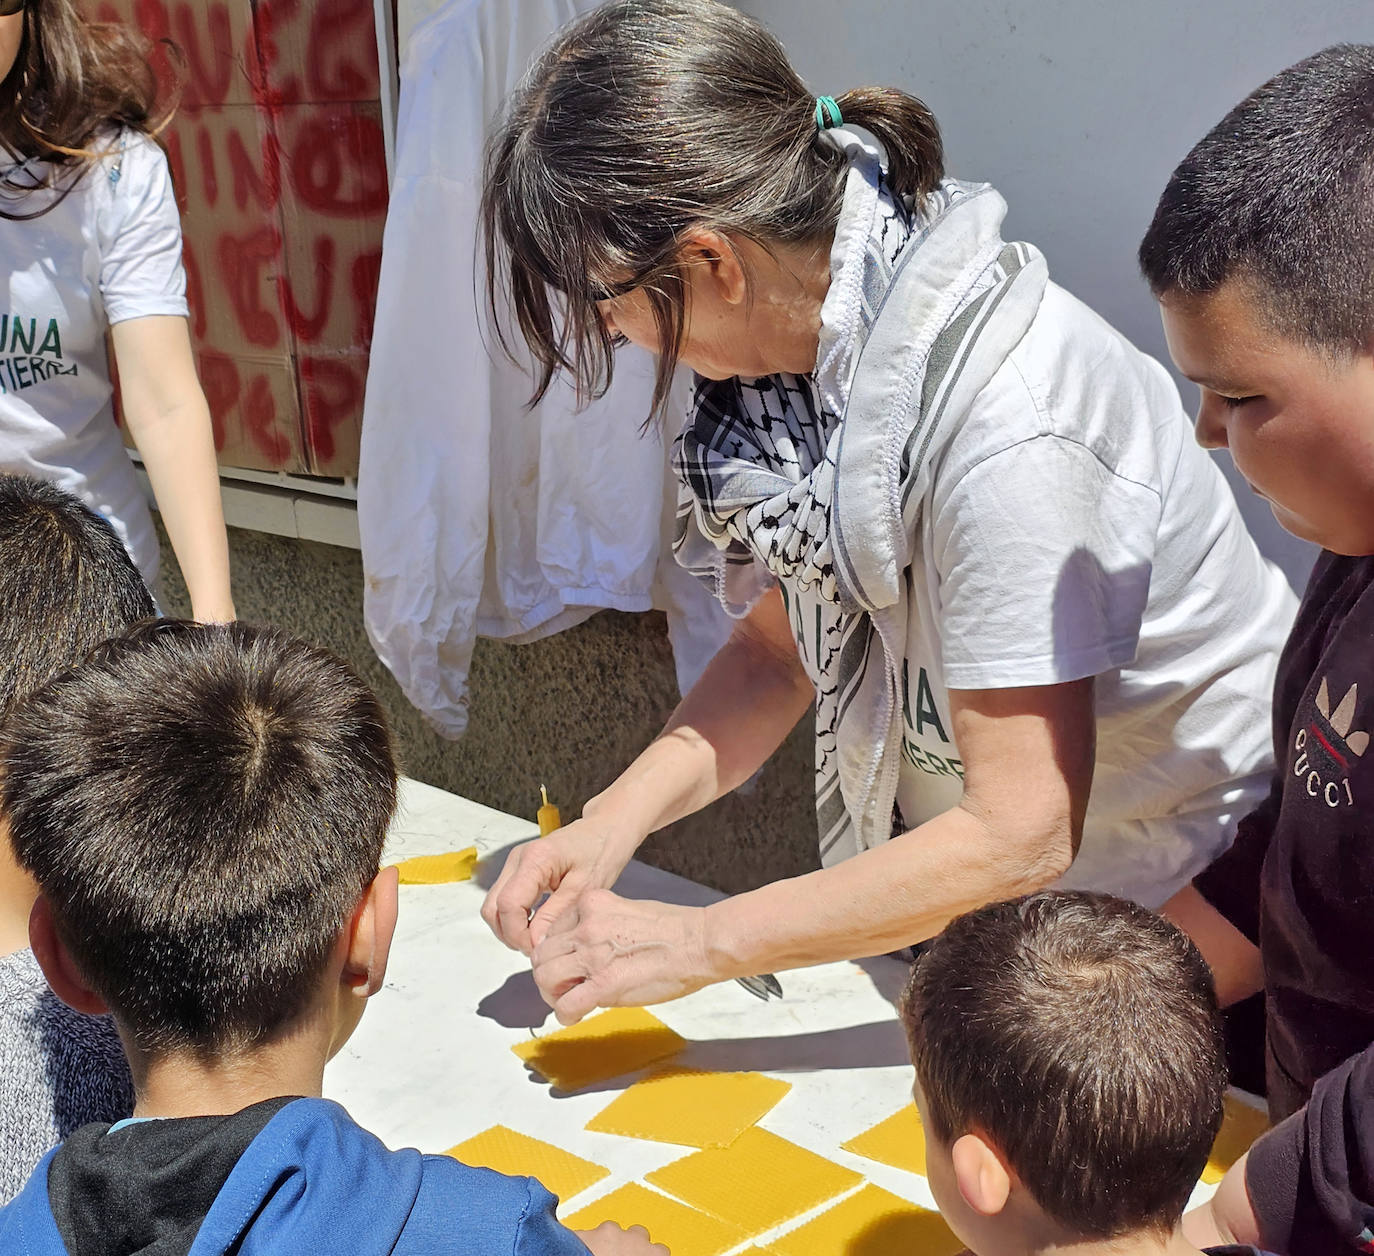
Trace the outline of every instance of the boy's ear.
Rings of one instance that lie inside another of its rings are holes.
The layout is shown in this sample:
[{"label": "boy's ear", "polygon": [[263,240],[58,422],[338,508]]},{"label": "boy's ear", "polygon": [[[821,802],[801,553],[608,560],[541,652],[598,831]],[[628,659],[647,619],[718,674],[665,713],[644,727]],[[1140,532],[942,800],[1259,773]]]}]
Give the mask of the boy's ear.
[{"label": "boy's ear", "polygon": [[694,284],[709,282],[721,300],[730,305],[739,305],[746,299],[748,292],[747,278],[740,255],[729,239],[719,232],[701,227],[691,227],[682,232],[680,255]]},{"label": "boy's ear", "polygon": [[65,1003],[76,1011],[90,1015],[100,1015],[108,1012],[108,1007],[100,996],[90,988],[72,960],[59,935],[47,900],[40,894],[33,906],[29,920],[29,940],[35,958],[54,993]]},{"label": "boy's ear", "polygon": [[398,895],[399,873],[394,865],[381,870],[366,891],[352,919],[343,980],[359,998],[369,998],[381,989],[385,978],[390,949],[398,919]]},{"label": "boy's ear", "polygon": [[1007,1205],[1011,1191],[1011,1176],[1001,1157],[993,1147],[977,1134],[964,1134],[952,1145],[951,1152],[955,1179],[961,1194],[970,1207],[983,1216],[992,1217],[998,1215]]}]

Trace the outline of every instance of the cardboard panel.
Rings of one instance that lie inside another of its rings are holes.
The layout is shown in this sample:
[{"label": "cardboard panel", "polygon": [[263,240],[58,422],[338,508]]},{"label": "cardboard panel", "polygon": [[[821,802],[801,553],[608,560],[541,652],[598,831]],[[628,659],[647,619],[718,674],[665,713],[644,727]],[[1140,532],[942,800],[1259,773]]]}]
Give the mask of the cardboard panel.
[{"label": "cardboard panel", "polygon": [[299,388],[294,359],[225,354],[209,348],[197,352],[197,364],[212,415],[217,453],[222,466],[305,474],[313,469],[307,457],[300,420]]},{"label": "cardboard panel", "polygon": [[354,350],[341,353],[323,354],[304,354],[297,360],[304,417],[304,441],[310,467],[315,474],[344,477],[356,474],[359,455],[362,414],[369,358],[365,351]]},{"label": "cardboard panel", "polygon": [[[187,108],[254,103],[260,93],[255,85],[262,78],[253,23],[252,4],[245,0],[87,0],[86,12],[101,21],[133,22],[153,41],[171,40],[180,51],[186,74],[182,102]],[[159,50],[153,62],[166,83],[172,80],[170,59],[165,50]]]},{"label": "cardboard panel", "polygon": [[380,76],[373,0],[256,0],[257,43],[263,72],[263,86],[274,105],[374,102],[380,99]]},{"label": "cardboard panel", "polygon": [[253,105],[230,105],[179,114],[169,141],[169,154],[183,209],[182,216],[193,337],[199,345],[232,354],[291,354],[293,347],[283,291],[284,232],[275,133],[265,115]]},{"label": "cardboard panel", "polygon": [[88,11],[105,20],[135,21],[149,37],[177,42],[189,76],[182,107],[165,137],[183,216],[192,336],[214,416],[221,464],[337,476],[356,475],[362,410],[388,195],[373,0],[89,0]]},{"label": "cardboard panel", "polygon": [[301,352],[314,347],[334,351],[370,348],[388,195],[380,104],[359,105],[308,105],[284,107],[275,115],[283,165],[282,202],[286,233],[284,245],[286,309]]}]

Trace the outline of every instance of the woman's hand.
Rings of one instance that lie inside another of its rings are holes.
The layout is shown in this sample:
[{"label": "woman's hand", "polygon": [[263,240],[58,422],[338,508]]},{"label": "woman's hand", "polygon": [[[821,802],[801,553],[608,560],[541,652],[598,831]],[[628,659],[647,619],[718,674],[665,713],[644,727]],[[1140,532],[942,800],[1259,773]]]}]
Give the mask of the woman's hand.
[{"label": "woman's hand", "polygon": [[562,911],[532,954],[533,973],[540,991],[563,1025],[573,1024],[598,1007],[651,1005],[677,999],[727,976],[713,971],[706,934],[707,911],[655,902],[628,900],[604,889],[585,892],[570,909]]},{"label": "woman's hand", "polygon": [[[616,880],[646,834],[623,831],[611,820],[584,817],[569,826],[513,849],[483,904],[480,914],[503,944],[529,955],[543,942],[552,925],[588,891],[609,888]],[[547,893],[548,899],[536,910],[539,900]]]},{"label": "woman's hand", "polygon": [[[548,837],[515,849],[484,903],[482,917],[505,945],[528,954],[543,941],[551,924],[586,891],[610,888],[646,836],[701,808],[750,778],[783,740],[815,698],[798,659],[782,597],[775,589],[741,622],[661,734],[609,788],[585,805],[582,819]],[[544,893],[551,897],[536,910]]]}]

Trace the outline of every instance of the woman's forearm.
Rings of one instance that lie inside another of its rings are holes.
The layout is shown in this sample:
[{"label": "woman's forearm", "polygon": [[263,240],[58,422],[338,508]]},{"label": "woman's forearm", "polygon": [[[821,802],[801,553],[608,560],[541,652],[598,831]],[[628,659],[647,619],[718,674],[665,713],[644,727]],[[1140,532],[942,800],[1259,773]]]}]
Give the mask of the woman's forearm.
[{"label": "woman's forearm", "polygon": [[1094,767],[1093,681],[1088,679],[1049,686],[991,691],[950,691],[956,738],[965,767],[965,792],[959,804],[905,834],[828,869],[761,888],[707,908],[707,947],[725,977],[849,959],[887,952],[932,937],[956,915],[986,903],[1030,892],[1055,882],[1071,865],[1082,830]]},{"label": "woman's forearm", "polygon": [[111,333],[119,373],[125,420],[146,467],[157,504],[189,592],[194,616],[203,620],[230,620],[235,614],[230,588],[229,559],[211,417],[195,366],[185,317],[153,316],[116,323]]},{"label": "woman's forearm", "polygon": [[985,821],[957,806],[900,837],[829,868],[772,884],[706,908],[707,946],[716,980],[865,957],[900,949],[936,935],[954,916],[983,904],[1030,892],[1054,882],[1072,862],[1073,842],[1069,824],[1030,823],[1019,832],[995,832]]},{"label": "woman's forearm", "polygon": [[586,805],[583,816],[644,836],[702,808],[745,782],[766,762],[814,701],[814,693],[797,660],[789,637],[779,641],[770,608],[762,608],[735,631],[676,710],[662,733],[608,788]]}]

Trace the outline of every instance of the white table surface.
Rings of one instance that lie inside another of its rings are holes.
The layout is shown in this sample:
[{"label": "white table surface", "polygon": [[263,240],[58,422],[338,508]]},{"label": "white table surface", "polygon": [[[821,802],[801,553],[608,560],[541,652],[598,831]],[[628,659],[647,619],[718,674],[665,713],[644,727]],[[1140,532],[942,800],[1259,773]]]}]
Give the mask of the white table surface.
[{"label": "white table surface", "polygon": [[[478,908],[509,847],[538,834],[532,823],[408,780],[387,848],[387,862],[476,846],[482,859],[473,881],[454,885],[402,887],[399,925],[385,987],[372,1001],[359,1029],[325,1074],[325,1092],[389,1145],[439,1153],[499,1123],[554,1144],[610,1169],[612,1175],[563,1203],[566,1216],[627,1181],[688,1154],[691,1149],[585,1131],[584,1125],[641,1072],[570,1095],[556,1094],[511,1052],[512,1045],[558,1027],[534,987],[526,958],[501,946],[482,922]],[[718,1071],[753,1070],[786,1080],[793,1088],[759,1124],[918,1204],[934,1208],[925,1179],[842,1151],[840,1146],[909,1103],[912,1072],[894,1005],[907,968],[893,959],[834,964],[781,974],[785,998],[764,1003],[731,981],[652,1010],[690,1043],[673,1063]],[[616,888],[626,896],[704,905],[720,896],[701,886],[635,861]],[[1212,1192],[1199,1185],[1196,1202]]]},{"label": "white table surface", "polygon": [[[438,1153],[499,1123],[564,1148],[611,1170],[611,1176],[564,1203],[563,1213],[575,1211],[623,1183],[690,1153],[691,1149],[585,1131],[585,1124],[641,1073],[570,1095],[556,1094],[512,1053],[510,1046],[558,1027],[534,987],[526,958],[500,945],[477,914],[484,894],[509,847],[538,834],[534,824],[408,780],[386,853],[387,861],[477,846],[483,861],[472,881],[455,885],[402,887],[399,925],[384,989],[373,999],[357,1032],[326,1072],[325,1092],[392,1147],[409,1146]],[[845,1166],[902,1197],[933,1208],[924,1179],[844,1152],[839,1146],[909,1103],[912,1073],[893,1003],[905,976],[905,964],[882,958],[860,964],[835,964],[781,975],[785,998],[764,1003],[731,981],[652,1010],[690,1043],[674,1064],[722,1071],[753,1070],[786,1080],[793,1088],[759,1124]],[[627,896],[703,905],[720,896],[701,886],[635,861],[616,888]]]}]

